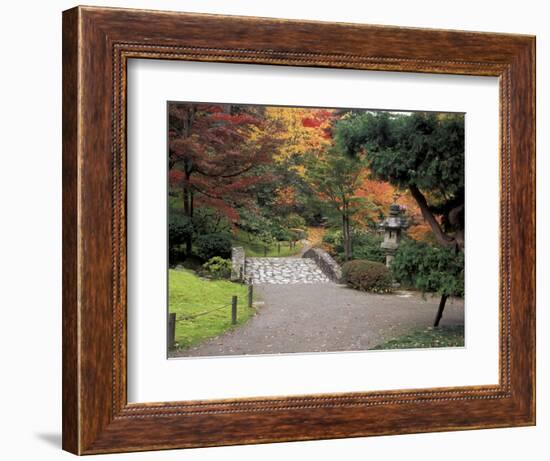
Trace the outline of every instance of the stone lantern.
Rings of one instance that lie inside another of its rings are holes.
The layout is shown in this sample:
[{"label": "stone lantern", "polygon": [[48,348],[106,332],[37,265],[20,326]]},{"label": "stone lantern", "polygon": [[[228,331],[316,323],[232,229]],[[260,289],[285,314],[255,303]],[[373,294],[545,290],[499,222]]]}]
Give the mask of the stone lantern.
[{"label": "stone lantern", "polygon": [[385,250],[386,256],[386,266],[390,267],[400,243],[402,231],[408,227],[408,221],[403,213],[404,209],[398,204],[395,203],[390,205],[389,216],[384,219],[379,225],[380,229],[384,231],[384,239],[380,247]]}]

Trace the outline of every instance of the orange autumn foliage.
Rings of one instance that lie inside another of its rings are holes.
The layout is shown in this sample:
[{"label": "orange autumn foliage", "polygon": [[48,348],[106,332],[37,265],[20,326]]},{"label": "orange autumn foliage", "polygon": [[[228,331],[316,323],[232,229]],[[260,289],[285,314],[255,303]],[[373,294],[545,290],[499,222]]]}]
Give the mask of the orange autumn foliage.
[{"label": "orange autumn foliage", "polygon": [[283,207],[293,207],[296,203],[296,193],[294,188],[291,184],[277,189],[276,192],[277,196],[275,202],[278,206]]},{"label": "orange autumn foliage", "polygon": [[389,183],[372,179],[367,174],[356,194],[359,197],[365,199],[367,205],[353,217],[356,225],[365,225],[369,222],[377,222],[380,215],[387,214],[390,205],[395,202],[405,208],[406,213],[410,220],[410,226],[407,231],[408,236],[416,240],[430,240],[432,232],[429,226],[425,223],[420,210],[416,202],[408,191],[400,191]]}]

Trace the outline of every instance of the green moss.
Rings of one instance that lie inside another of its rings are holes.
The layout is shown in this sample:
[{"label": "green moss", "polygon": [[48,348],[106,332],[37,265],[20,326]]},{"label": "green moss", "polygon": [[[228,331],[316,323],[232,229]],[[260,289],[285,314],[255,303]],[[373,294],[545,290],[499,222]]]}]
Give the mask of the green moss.
[{"label": "green moss", "polygon": [[[224,280],[208,280],[199,278],[194,272],[187,270],[169,270],[169,313],[176,313],[177,317],[175,339],[177,349],[186,349],[205,340],[219,335],[228,330],[246,322],[254,313],[254,308],[248,308],[247,297],[247,286]],[[238,295],[237,325],[231,325],[231,300],[233,295]],[[217,308],[222,306],[226,306],[207,314],[198,316],[197,315]]]},{"label": "green moss", "polygon": [[423,330],[419,330],[414,332],[385,342],[372,348],[378,350],[395,349],[409,349],[424,348],[447,347],[464,347],[464,325],[458,326],[451,326],[435,328],[430,328]]}]

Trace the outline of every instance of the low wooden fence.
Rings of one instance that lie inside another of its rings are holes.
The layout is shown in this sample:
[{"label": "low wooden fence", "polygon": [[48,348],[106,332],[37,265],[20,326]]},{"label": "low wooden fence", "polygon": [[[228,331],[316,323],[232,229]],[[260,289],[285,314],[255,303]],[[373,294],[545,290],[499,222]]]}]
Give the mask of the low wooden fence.
[{"label": "low wooden fence", "polygon": [[[168,313],[167,338],[167,345],[169,349],[173,349],[175,344],[176,322],[182,322],[189,321],[199,317],[207,315],[230,307],[231,325],[237,325],[238,300],[238,296],[232,295],[231,302],[206,311],[201,312],[191,315],[182,314],[178,317],[176,313]],[[247,304],[250,309],[253,304],[253,284],[248,284],[247,300]]]}]

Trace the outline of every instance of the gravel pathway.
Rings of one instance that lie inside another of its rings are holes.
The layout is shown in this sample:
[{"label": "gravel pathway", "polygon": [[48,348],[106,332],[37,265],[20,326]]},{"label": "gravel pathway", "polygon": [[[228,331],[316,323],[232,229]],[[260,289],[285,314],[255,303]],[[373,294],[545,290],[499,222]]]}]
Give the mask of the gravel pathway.
[{"label": "gravel pathway", "polygon": [[[280,285],[270,284],[254,286],[263,302],[259,304],[257,314],[244,325],[188,350],[180,352],[179,356],[209,356],[265,354],[300,352],[342,351],[365,350],[385,341],[417,329],[432,325],[439,301],[438,297],[423,299],[419,294],[406,292],[389,295],[375,295],[357,291],[331,282],[327,283],[291,284]],[[461,299],[448,299],[441,326],[464,324],[464,305]]]}]

